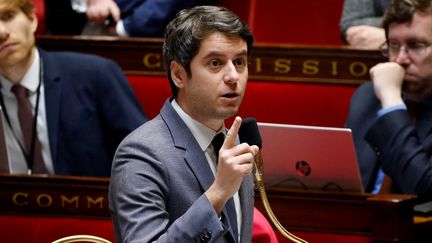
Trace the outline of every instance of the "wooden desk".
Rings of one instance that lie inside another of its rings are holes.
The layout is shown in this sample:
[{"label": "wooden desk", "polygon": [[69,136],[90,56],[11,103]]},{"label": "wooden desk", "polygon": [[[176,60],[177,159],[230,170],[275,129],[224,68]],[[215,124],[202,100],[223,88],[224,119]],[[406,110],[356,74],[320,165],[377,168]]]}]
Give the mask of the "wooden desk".
[{"label": "wooden desk", "polygon": [[[293,231],[303,231],[364,236],[374,241],[393,242],[399,242],[410,241],[414,238],[415,226],[413,220],[413,207],[415,203],[415,196],[390,194],[384,195],[362,194],[351,193],[299,191],[283,188],[273,188],[267,190],[268,199],[275,214],[284,227]],[[265,210],[261,201],[261,197],[257,196],[255,202],[256,207],[264,212]]]},{"label": "wooden desk", "polygon": [[[415,197],[408,195],[385,195],[351,194],[297,191],[280,188],[268,190],[267,194],[272,208],[279,220],[287,229],[297,232],[314,232],[364,236],[374,240],[389,242],[411,241],[419,231],[415,231],[418,227],[424,232],[430,231],[431,226],[425,224],[415,225],[413,219],[413,207],[415,203]],[[20,221],[29,218],[64,218],[72,220],[78,219],[99,224],[101,219],[105,225],[110,224],[107,195],[109,180],[104,178],[56,177],[20,176],[0,175],[0,217],[12,219],[17,216]],[[12,225],[4,224],[0,230],[2,237],[10,233],[22,232],[20,228],[16,228]],[[112,232],[98,232],[96,227],[92,227],[98,235],[112,238]],[[258,208],[264,213],[259,195],[255,201]],[[47,234],[56,234],[56,232],[48,232]],[[107,228],[100,228],[101,231]]]}]

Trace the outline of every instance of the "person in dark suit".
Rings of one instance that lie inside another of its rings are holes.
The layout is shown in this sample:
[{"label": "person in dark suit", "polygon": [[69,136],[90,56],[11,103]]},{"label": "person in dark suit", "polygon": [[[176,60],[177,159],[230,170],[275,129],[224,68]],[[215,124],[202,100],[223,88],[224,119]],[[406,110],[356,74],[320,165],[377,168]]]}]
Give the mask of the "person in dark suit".
[{"label": "person in dark suit", "polygon": [[243,98],[248,77],[248,60],[254,39],[248,27],[233,13],[223,7],[199,6],[179,12],[174,20],[167,25],[163,49],[164,65],[167,70],[173,96],[166,101],[157,117],[141,126],[125,138],[119,146],[115,154],[109,190],[109,202],[117,242],[251,242],[252,232],[254,193],[253,187],[252,166],[253,160],[259,149],[256,145],[250,146],[245,143],[239,144],[237,135],[242,119],[237,116],[228,132],[223,121],[236,113]]},{"label": "person in dark suit", "polygon": [[432,97],[432,0],[395,0],[391,4],[383,22],[387,40],[382,49],[384,55],[389,57],[389,62],[377,64],[370,71],[372,82],[366,83],[359,88],[352,97],[346,126],[352,129],[364,186],[368,192],[379,192],[388,175],[392,182],[391,192],[414,194],[421,196],[430,196],[432,192]]},{"label": "person in dark suit", "polygon": [[163,37],[163,31],[168,22],[173,19],[176,13],[182,9],[200,5],[215,4],[218,0],[112,0],[86,0],[84,5],[74,4],[74,0],[46,0],[47,24],[49,34],[69,34],[78,35],[82,34],[99,35],[113,35],[135,37]]},{"label": "person in dark suit", "polygon": [[[38,24],[31,1],[20,1],[4,0],[0,5],[0,103],[4,112],[3,118],[10,164],[9,173],[26,173],[31,171],[35,165],[35,151],[40,150],[44,170],[36,173],[63,175],[90,176],[110,176],[112,160],[115,150],[122,139],[129,133],[147,120],[145,115],[119,66],[110,60],[95,56],[68,52],[49,52],[36,48],[34,33]],[[17,87],[23,88],[27,93],[34,119],[30,118],[31,146],[27,147],[26,132],[21,119],[21,108],[18,96],[14,93]]]}]

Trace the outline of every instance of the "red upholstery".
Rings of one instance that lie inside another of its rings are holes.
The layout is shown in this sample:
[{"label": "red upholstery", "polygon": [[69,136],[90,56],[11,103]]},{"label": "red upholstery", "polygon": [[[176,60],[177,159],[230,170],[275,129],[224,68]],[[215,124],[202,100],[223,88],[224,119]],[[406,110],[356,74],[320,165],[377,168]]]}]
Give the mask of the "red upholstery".
[{"label": "red upholstery", "polygon": [[[111,220],[107,219],[98,219],[66,217],[31,216],[9,215],[0,215],[0,230],[1,242],[7,242],[11,243],[16,242],[36,243],[45,242],[51,242],[62,237],[79,234],[88,234],[102,237],[114,242],[114,234]],[[347,242],[354,243],[367,243],[372,242],[365,237],[355,236],[347,236],[331,234],[295,232],[290,232],[310,242],[333,243],[343,243]],[[266,226],[259,224],[261,227],[256,228],[254,223],[254,237],[251,243],[272,243],[276,242]],[[276,231],[279,243],[292,243]],[[265,241],[271,236],[272,241]]]},{"label": "red upholstery", "polygon": [[293,124],[343,127],[347,114],[350,98],[356,87],[351,86],[310,84],[285,82],[271,82],[249,81],[245,97],[240,109],[239,114],[245,117],[252,116],[261,122],[288,123]]},{"label": "red upholstery", "polygon": [[253,31],[257,42],[278,43],[312,44],[323,45],[342,45],[339,35],[339,20],[342,12],[343,0],[309,1],[275,0],[270,1],[266,0],[222,0],[222,4],[237,13],[243,20],[247,22]]},{"label": "red upholstery", "polygon": [[[309,84],[303,83],[259,81],[251,80],[248,84],[244,100],[239,111],[239,115],[243,117],[254,117],[260,122],[267,122],[326,126],[343,127],[346,117],[350,98],[356,87],[352,86],[333,85],[325,84]],[[151,118],[158,114],[164,102],[171,94],[167,78],[163,77],[149,77],[128,75],[128,77],[135,92],[146,113]]]},{"label": "red upholstery", "polygon": [[36,16],[38,19],[38,27],[36,31],[36,34],[44,34],[46,33],[45,20],[45,1],[43,0],[33,0],[34,2]]},{"label": "red upholstery", "polygon": [[252,243],[278,243],[278,240],[276,234],[268,220],[265,217],[258,209],[254,208],[254,217],[253,226],[252,239]]},{"label": "red upholstery", "polygon": [[255,13],[254,9],[256,1],[257,0],[223,0],[219,2],[221,3],[220,4],[225,7],[236,13],[241,19],[250,25],[251,22],[253,22],[254,15]]},{"label": "red upholstery", "polygon": [[[308,233],[302,232],[295,232],[291,231],[290,233],[292,233],[297,236],[309,242],[316,243],[372,243],[372,240],[369,239],[365,236],[351,236],[347,235],[327,234],[323,233],[307,232]],[[278,236],[279,243],[293,243],[282,235],[278,232],[277,233],[277,238]]]},{"label": "red upholstery", "polygon": [[171,96],[171,92],[168,80],[166,77],[156,77],[140,76],[128,75],[128,79],[134,91],[146,114],[151,118],[155,117],[159,112],[165,100]]},{"label": "red upholstery", "polygon": [[256,0],[254,22],[250,24],[252,27],[257,41],[262,42],[274,42],[285,43],[308,44],[331,45],[338,45],[342,44],[339,35],[339,29],[338,25],[342,10],[343,0],[309,1],[297,1],[273,0],[270,5],[268,0]]},{"label": "red upholstery", "polygon": [[102,237],[114,242],[114,233],[112,224],[110,219],[77,218],[71,217],[65,217],[33,216],[7,215],[0,215],[0,230],[1,242],[7,242],[11,243],[16,242],[36,243],[45,242],[51,242],[57,239],[67,236],[81,234],[87,234]]}]

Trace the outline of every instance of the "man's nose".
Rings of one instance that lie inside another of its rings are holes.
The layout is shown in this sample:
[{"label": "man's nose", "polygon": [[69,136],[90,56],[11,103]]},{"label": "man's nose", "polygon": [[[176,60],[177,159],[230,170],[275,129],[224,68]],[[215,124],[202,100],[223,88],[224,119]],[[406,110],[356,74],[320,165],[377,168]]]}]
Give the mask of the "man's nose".
[{"label": "man's nose", "polygon": [[408,51],[405,46],[402,46],[399,50],[399,51],[395,57],[394,62],[395,62],[401,65],[406,64],[410,62],[409,54]]},{"label": "man's nose", "polygon": [[4,23],[0,21],[0,42],[2,42],[6,40],[9,36],[9,31],[7,27]]},{"label": "man's nose", "polygon": [[235,66],[234,63],[230,62],[229,61],[225,68],[225,73],[223,79],[224,82],[227,83],[233,83],[237,82],[239,78],[239,74],[238,71]]}]

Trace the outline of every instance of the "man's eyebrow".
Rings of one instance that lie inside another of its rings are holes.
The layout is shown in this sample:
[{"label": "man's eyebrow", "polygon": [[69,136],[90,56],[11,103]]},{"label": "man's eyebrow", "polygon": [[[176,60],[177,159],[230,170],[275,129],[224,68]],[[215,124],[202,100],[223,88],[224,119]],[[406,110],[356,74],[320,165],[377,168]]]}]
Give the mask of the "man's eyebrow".
[{"label": "man's eyebrow", "polygon": [[[216,51],[212,51],[210,52],[204,56],[204,59],[215,57],[220,57],[225,56],[222,52]],[[248,53],[247,50],[243,50],[234,55],[236,57],[243,56],[247,56]]]},{"label": "man's eyebrow", "polygon": [[247,50],[243,50],[241,51],[237,54],[234,56],[247,56],[248,55],[248,51]]},{"label": "man's eyebrow", "polygon": [[0,8],[0,13],[4,13],[13,12],[19,11],[17,9],[10,7],[3,7],[5,8]]},{"label": "man's eyebrow", "polygon": [[6,9],[0,10],[0,16],[11,15],[9,14],[14,14],[18,11],[12,9],[8,9],[10,8]]}]

